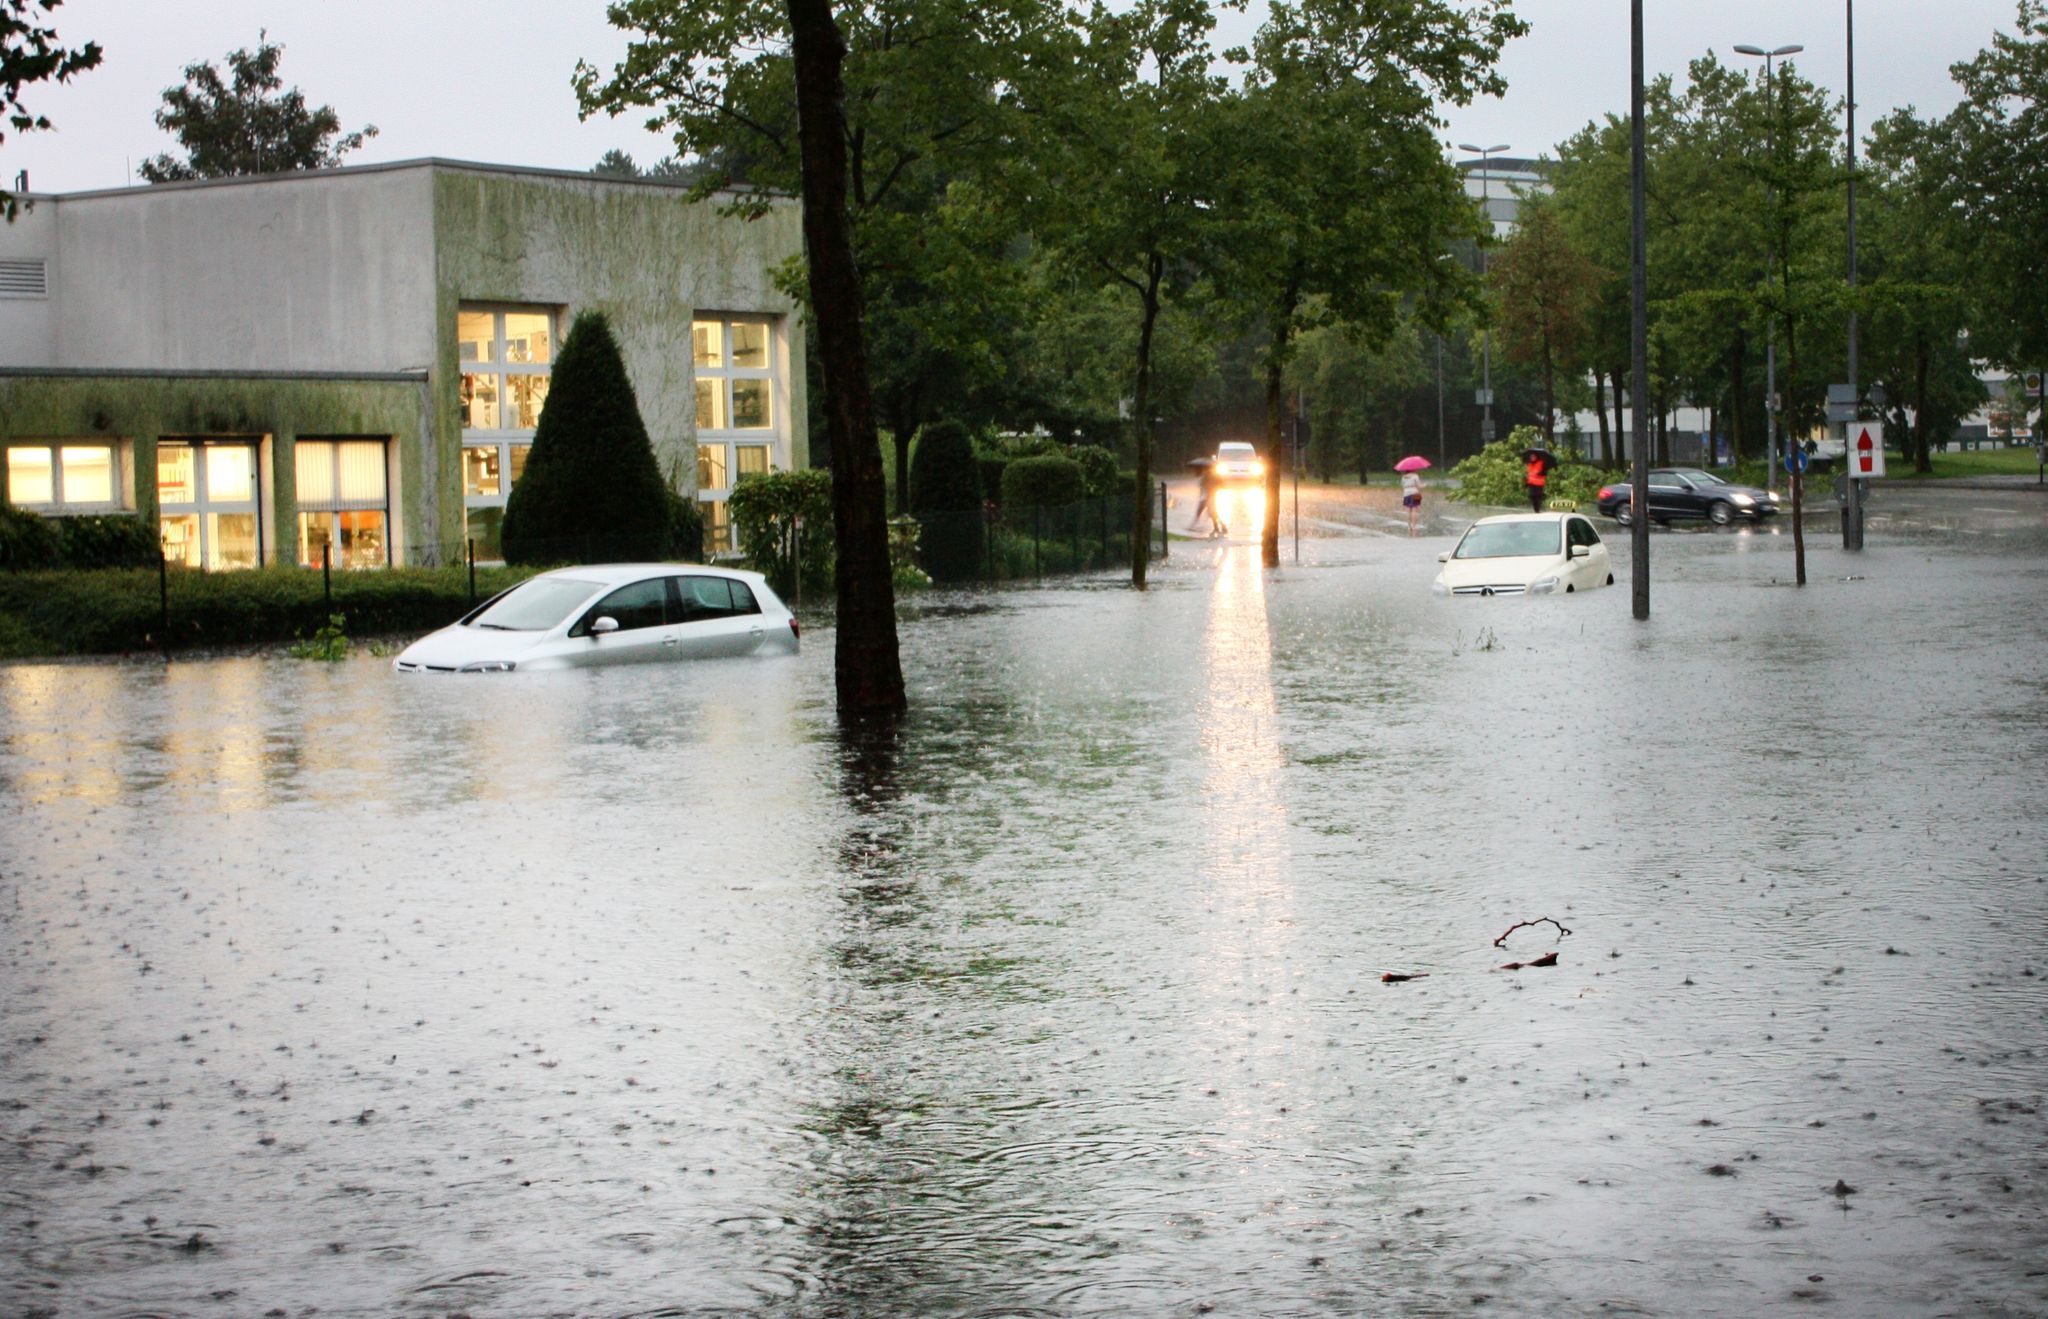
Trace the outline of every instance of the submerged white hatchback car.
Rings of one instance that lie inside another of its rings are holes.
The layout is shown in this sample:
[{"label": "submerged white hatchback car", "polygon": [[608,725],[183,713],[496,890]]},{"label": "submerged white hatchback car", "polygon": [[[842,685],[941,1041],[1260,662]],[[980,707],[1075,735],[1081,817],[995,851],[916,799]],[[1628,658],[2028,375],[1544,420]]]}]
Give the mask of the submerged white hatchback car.
[{"label": "submerged white hatchback car", "polygon": [[1570,593],[1609,585],[1614,582],[1608,550],[1587,518],[1574,512],[1492,516],[1473,522],[1454,549],[1438,557],[1444,566],[1431,588],[1438,595],[1485,596]]},{"label": "submerged white hatchback car", "polygon": [[707,566],[675,564],[626,564],[565,568],[542,573],[490,599],[453,624],[416,641],[397,656],[393,667],[402,672],[509,672],[769,653],[794,654],[800,647],[797,621],[759,573]]}]

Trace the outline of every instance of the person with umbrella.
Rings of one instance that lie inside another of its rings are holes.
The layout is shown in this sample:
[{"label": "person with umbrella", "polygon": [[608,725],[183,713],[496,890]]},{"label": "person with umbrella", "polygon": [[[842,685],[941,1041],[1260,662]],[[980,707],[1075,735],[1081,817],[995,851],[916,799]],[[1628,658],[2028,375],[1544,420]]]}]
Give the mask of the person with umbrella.
[{"label": "person with umbrella", "polygon": [[1412,455],[1395,464],[1395,470],[1402,474],[1402,503],[1407,512],[1409,537],[1413,539],[1418,533],[1419,510],[1421,506],[1423,486],[1419,471],[1432,466],[1427,459],[1418,455]]},{"label": "person with umbrella", "polygon": [[1532,512],[1542,513],[1547,491],[1547,474],[1555,464],[1554,456],[1547,449],[1531,448],[1523,451],[1522,455],[1525,465],[1525,488],[1530,499]]}]

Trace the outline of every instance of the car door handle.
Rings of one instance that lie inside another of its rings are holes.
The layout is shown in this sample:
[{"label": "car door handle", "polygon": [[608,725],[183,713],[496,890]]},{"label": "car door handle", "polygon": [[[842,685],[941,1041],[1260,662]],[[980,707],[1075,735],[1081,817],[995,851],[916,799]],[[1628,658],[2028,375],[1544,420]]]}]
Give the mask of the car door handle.
[{"label": "car door handle", "polygon": [[663,639],[662,646],[674,646],[679,645],[679,638],[674,636],[670,636]]}]

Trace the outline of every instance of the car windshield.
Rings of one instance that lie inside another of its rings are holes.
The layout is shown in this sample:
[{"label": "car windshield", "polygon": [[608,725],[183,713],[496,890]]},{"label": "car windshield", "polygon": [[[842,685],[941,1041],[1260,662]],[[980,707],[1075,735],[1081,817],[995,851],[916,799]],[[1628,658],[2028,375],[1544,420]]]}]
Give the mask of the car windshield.
[{"label": "car windshield", "polygon": [[1218,446],[1218,458],[1224,461],[1241,461],[1252,460],[1255,456],[1255,451],[1252,445],[1241,443],[1225,443]]},{"label": "car windshield", "polygon": [[598,588],[598,583],[566,577],[540,577],[526,582],[508,592],[470,621],[469,626],[494,630],[545,631],[560,623]]},{"label": "car windshield", "polygon": [[1555,555],[1560,549],[1561,523],[1554,521],[1517,521],[1513,522],[1474,524],[1466,533],[1454,553],[1456,559]]}]

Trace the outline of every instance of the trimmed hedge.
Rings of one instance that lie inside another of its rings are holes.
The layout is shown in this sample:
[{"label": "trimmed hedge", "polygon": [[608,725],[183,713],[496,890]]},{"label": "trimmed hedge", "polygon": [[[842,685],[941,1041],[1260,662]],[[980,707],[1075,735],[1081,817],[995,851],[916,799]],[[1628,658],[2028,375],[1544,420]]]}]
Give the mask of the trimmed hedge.
[{"label": "trimmed hedge", "polygon": [[51,519],[10,505],[0,505],[0,572],[56,568],[155,567],[161,550],[155,526],[134,514],[64,516]]},{"label": "trimmed hedge", "polygon": [[1081,445],[1071,449],[1071,457],[1082,466],[1085,494],[1092,498],[1118,492],[1118,464],[1115,454],[1106,448],[1095,445]]},{"label": "trimmed hedge", "polygon": [[923,529],[919,562],[935,581],[958,581],[978,576],[982,569],[983,543],[978,518],[945,515],[979,514],[982,507],[981,473],[967,427],[951,419],[926,425],[920,435],[912,460],[913,509]]},{"label": "trimmed hedge", "polygon": [[[763,573],[776,592],[792,601],[798,577],[814,596],[830,594],[834,587],[835,533],[831,473],[820,468],[772,472],[741,477],[727,502],[733,525],[750,567]],[[791,537],[794,522],[801,518],[801,537]],[[797,547],[794,558],[790,552],[793,539]]]},{"label": "trimmed hedge", "polygon": [[1084,498],[1086,481],[1082,464],[1069,457],[1046,455],[1018,459],[1008,464],[1002,476],[1003,507],[1010,511],[1035,506],[1063,506],[1077,503]]},{"label": "trimmed hedge", "polygon": [[[344,615],[350,636],[423,633],[454,621],[470,608],[468,572],[463,567],[401,568],[332,573],[332,599],[323,591],[322,573],[291,566],[275,566],[246,571],[204,572],[174,567],[163,577],[168,587],[167,620],[161,606],[156,568],[0,573],[0,658],[129,652],[167,648],[225,648],[284,643],[316,633],[336,613]],[[529,568],[478,568],[476,592],[479,601],[533,574]]]},{"label": "trimmed hedge", "polygon": [[501,533],[502,550],[508,563],[525,564],[553,561],[551,546],[583,540],[594,546],[584,558],[605,561],[657,561],[671,554],[674,513],[620,352],[604,313],[587,311],[576,316],[553,367],[548,394],[522,474],[508,498]]}]

